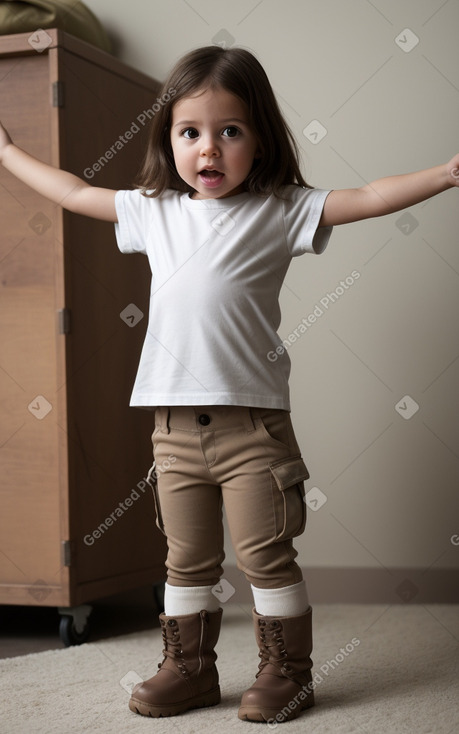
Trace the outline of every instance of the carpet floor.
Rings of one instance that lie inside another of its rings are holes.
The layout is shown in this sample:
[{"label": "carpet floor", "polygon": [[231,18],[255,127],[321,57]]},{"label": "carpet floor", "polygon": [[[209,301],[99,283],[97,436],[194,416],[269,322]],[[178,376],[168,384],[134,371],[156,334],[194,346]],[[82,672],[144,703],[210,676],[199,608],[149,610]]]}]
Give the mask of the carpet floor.
[{"label": "carpet floor", "polygon": [[159,628],[88,643],[78,647],[43,652],[0,660],[0,729],[3,734],[23,734],[30,731],[46,734],[167,734],[195,734],[238,732],[269,732],[279,727],[283,734],[302,731],[318,734],[454,734],[459,730],[459,607],[450,605],[317,605],[314,609],[314,663],[316,706],[294,721],[268,725],[239,721],[237,711],[241,693],[252,684],[258,661],[252,629],[250,607],[225,604],[221,636],[217,648],[222,696],[222,704],[210,708],[192,711],[178,717],[151,719],[136,715],[128,710],[129,686],[138,679],[153,676],[161,659],[161,634]]}]

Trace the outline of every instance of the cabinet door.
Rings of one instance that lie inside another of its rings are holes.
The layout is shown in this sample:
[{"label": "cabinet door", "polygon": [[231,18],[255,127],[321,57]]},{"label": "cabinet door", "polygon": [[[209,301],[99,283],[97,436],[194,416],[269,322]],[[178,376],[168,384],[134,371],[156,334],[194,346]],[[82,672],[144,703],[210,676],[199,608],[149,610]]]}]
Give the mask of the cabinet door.
[{"label": "cabinet door", "polygon": [[[128,407],[148,320],[150,273],[148,259],[141,255],[122,255],[117,248],[114,225],[64,212],[64,239],[65,305],[70,311],[70,331],[66,338],[66,382],[63,388],[67,394],[68,416],[70,537],[75,560],[70,566],[71,586],[78,600],[132,586],[164,579],[165,539],[156,527],[153,497],[144,480],[152,462],[151,437],[154,419],[154,411]],[[89,182],[93,185],[116,189],[131,188],[145,151],[147,127],[136,122],[137,117],[156,100],[156,82],[137,82],[134,75],[125,76],[122,69],[105,67],[64,49],[60,57],[58,75],[63,87],[63,106],[60,110],[61,165],[84,179],[86,170],[97,168]]]},{"label": "cabinet door", "polygon": [[[7,603],[58,603],[63,600],[62,587],[66,585],[67,569],[61,563],[61,515],[59,497],[61,475],[62,419],[63,399],[58,378],[59,342],[56,313],[55,283],[60,276],[55,256],[55,241],[61,239],[60,222],[55,206],[22,184],[4,169],[0,168],[1,237],[0,242],[0,390],[1,411],[0,430],[0,601]],[[50,94],[47,56],[36,55],[0,57],[0,72],[2,99],[2,118],[17,144],[41,159],[50,162],[52,144],[50,130]]]}]

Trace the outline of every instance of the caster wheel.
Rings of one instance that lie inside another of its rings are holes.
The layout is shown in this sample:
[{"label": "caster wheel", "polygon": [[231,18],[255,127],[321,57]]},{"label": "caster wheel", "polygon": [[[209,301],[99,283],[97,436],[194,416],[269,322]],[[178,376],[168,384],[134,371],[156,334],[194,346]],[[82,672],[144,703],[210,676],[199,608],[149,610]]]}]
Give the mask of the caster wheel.
[{"label": "caster wheel", "polygon": [[91,611],[91,607],[80,606],[80,607],[65,609],[66,608],[59,609],[61,616],[59,628],[60,637],[63,643],[67,646],[80,645],[87,641],[90,631],[89,616]]}]

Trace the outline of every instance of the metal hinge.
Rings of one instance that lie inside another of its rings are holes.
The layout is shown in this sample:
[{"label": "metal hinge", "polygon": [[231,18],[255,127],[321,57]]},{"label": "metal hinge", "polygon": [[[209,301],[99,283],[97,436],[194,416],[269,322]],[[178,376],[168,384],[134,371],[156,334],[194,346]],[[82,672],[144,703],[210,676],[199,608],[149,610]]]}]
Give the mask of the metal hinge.
[{"label": "metal hinge", "polygon": [[71,313],[69,308],[63,308],[58,311],[58,328],[60,334],[66,334],[70,333],[71,329]]},{"label": "metal hinge", "polygon": [[72,558],[71,543],[68,539],[62,542],[61,548],[62,560],[62,565],[66,567],[70,567]]},{"label": "metal hinge", "polygon": [[52,107],[64,107],[64,83],[61,81],[57,81],[52,83]]}]

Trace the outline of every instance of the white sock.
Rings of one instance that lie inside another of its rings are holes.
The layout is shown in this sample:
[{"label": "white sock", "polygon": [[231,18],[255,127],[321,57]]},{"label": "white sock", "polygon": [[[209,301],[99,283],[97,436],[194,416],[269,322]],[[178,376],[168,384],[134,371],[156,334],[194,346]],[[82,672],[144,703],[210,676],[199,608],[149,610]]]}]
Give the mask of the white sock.
[{"label": "white sock", "polygon": [[307,611],[309,604],[306,584],[304,580],[291,586],[275,589],[270,589],[258,588],[251,585],[256,612],[263,616],[277,616],[279,617],[300,615]]},{"label": "white sock", "polygon": [[164,599],[166,616],[186,615],[187,614],[198,613],[202,610],[213,612],[218,610],[220,606],[217,598],[212,592],[213,586],[205,586],[183,587],[169,585],[166,581],[165,588],[165,597]]}]

